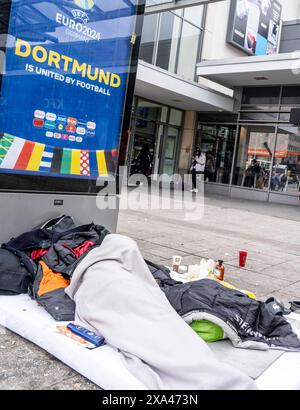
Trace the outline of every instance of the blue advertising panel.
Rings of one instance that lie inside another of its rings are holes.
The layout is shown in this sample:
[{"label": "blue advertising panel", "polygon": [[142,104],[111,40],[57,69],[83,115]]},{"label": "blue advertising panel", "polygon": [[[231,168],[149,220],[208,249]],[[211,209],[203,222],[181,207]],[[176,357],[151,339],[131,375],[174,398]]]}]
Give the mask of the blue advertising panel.
[{"label": "blue advertising panel", "polygon": [[5,57],[5,66],[1,88],[0,135],[0,173],[52,177],[95,180],[115,173],[131,60],[138,0],[12,0]]}]

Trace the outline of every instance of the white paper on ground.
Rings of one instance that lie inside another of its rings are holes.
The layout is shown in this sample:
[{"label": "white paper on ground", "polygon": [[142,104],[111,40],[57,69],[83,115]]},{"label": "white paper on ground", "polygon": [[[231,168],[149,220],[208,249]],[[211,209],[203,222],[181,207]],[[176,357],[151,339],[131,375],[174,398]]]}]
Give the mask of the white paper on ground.
[{"label": "white paper on ground", "polygon": [[62,334],[59,334],[56,330],[56,325],[66,324],[66,322],[57,322],[41,307],[27,295],[21,295],[17,296],[0,296],[0,324],[42,348],[79,373],[87,378],[100,387],[106,390],[146,390],[145,386],[126,369],[123,362],[123,356],[115,349],[106,345],[94,350],[89,350],[79,345],[71,339]]}]

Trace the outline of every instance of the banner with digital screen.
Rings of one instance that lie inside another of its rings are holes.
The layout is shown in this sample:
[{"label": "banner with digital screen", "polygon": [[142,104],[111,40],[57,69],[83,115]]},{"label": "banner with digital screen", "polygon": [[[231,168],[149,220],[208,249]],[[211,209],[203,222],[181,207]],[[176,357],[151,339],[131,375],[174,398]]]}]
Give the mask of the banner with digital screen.
[{"label": "banner with digital screen", "polygon": [[2,79],[0,123],[0,173],[8,173],[69,178],[94,179],[116,173],[116,168],[131,59],[132,39],[135,28],[138,0],[28,0],[24,1],[12,0],[11,5],[4,75]]},{"label": "banner with digital screen", "polygon": [[232,0],[231,5],[227,38],[227,42],[239,48],[250,55],[264,55],[275,54],[278,48],[279,40],[280,23],[282,10],[282,6],[277,0]]}]

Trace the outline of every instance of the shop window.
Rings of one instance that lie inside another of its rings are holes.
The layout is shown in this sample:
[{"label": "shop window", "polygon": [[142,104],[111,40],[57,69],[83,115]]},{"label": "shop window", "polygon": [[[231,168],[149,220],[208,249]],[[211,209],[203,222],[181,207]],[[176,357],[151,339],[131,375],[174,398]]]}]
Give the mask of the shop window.
[{"label": "shop window", "polygon": [[270,174],[272,171],[272,161],[275,142],[275,128],[271,126],[256,126],[249,125],[245,126],[241,126],[240,130],[233,182],[233,184],[238,186],[256,189],[265,190],[269,189]]},{"label": "shop window", "polygon": [[148,101],[140,99],[138,101],[138,105],[136,110],[136,114],[140,119],[141,122],[143,119],[148,120],[158,121],[165,122],[167,121],[168,109],[168,107]]},{"label": "shop window", "polygon": [[182,111],[165,106],[139,98],[137,98],[137,106],[133,122],[133,128],[134,132],[132,136],[129,158],[128,157],[129,169],[129,174],[143,173],[145,175],[166,173],[164,174],[172,175],[176,169],[180,135],[183,116]]},{"label": "shop window", "polygon": [[283,87],[282,95],[282,99],[281,104],[291,106],[300,104],[300,87],[298,86],[286,86],[288,87]]},{"label": "shop window", "polygon": [[299,196],[300,180],[300,135],[298,127],[289,127],[284,125],[279,127],[278,132],[271,179],[270,189],[275,192],[285,193],[291,195]]},{"label": "shop window", "polygon": [[198,121],[200,125],[202,123],[206,123],[210,122],[222,124],[227,123],[237,123],[238,119],[238,115],[236,114],[212,112],[213,113],[204,112],[206,113],[199,113],[198,117]]},{"label": "shop window", "polygon": [[225,184],[229,184],[232,166],[236,131],[236,126],[214,125],[202,125],[199,127],[196,148],[205,153],[206,155],[205,180],[208,182],[213,182]]},{"label": "shop window", "polygon": [[254,87],[250,88],[244,88],[243,92],[242,103],[244,105],[279,105],[280,95],[280,87]]},{"label": "shop window", "polygon": [[259,122],[265,122],[272,123],[277,121],[278,119],[278,112],[241,112],[240,116],[240,120],[244,122],[252,121]]}]

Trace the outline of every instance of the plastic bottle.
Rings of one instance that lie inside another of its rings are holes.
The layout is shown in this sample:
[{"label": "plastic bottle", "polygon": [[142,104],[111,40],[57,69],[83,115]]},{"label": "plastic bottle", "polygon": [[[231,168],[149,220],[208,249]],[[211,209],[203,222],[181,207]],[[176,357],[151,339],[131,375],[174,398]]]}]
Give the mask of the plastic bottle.
[{"label": "plastic bottle", "polygon": [[215,278],[221,281],[224,281],[225,272],[225,268],[222,260],[218,260],[218,262],[215,267],[214,274]]}]

